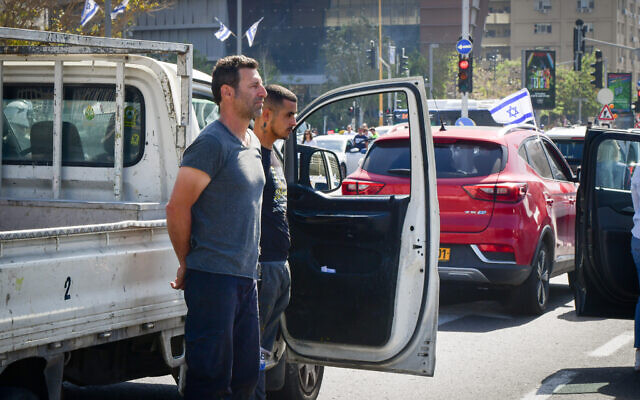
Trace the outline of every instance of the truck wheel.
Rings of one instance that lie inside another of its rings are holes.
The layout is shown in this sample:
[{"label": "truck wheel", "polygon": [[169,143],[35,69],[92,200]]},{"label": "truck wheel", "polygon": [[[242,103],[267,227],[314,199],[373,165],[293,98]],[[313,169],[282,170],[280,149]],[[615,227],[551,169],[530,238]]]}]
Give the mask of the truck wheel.
[{"label": "truck wheel", "polygon": [[532,267],[532,271],[530,275],[521,287],[514,289],[519,292],[520,301],[519,302],[520,310],[523,314],[532,315],[540,315],[544,313],[548,304],[549,293],[550,265],[550,256],[546,245],[542,244],[533,260]]},{"label": "truck wheel", "polygon": [[24,388],[16,387],[0,387],[0,400],[39,400],[38,396],[29,390]]},{"label": "truck wheel", "polygon": [[277,391],[267,393],[267,400],[315,400],[318,396],[323,376],[324,367],[310,364],[306,364],[286,363],[285,382],[283,388]]}]

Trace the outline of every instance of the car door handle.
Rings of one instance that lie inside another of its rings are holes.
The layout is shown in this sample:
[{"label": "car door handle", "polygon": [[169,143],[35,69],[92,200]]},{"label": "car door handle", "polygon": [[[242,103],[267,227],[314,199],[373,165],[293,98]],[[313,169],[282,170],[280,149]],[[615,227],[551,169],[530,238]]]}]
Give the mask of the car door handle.
[{"label": "car door handle", "polygon": [[554,202],[555,201],[551,198],[546,198],[546,201],[547,205],[552,205]]}]

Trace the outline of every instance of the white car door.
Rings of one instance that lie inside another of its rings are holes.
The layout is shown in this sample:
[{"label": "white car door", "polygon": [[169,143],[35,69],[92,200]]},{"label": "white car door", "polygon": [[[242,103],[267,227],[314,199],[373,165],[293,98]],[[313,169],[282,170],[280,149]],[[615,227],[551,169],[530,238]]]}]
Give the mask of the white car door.
[{"label": "white car door", "polygon": [[370,124],[378,123],[379,95],[397,97],[408,107],[411,151],[411,195],[339,196],[340,188],[324,192],[312,188],[307,177],[305,184],[295,141],[290,139],[285,146],[285,166],[288,182],[288,211],[292,243],[289,260],[292,278],[292,295],[290,304],[282,320],[283,332],[289,347],[289,361],[433,376],[434,371],[439,289],[437,262],[439,243],[439,219],[433,146],[422,77],[414,77],[358,84],[334,90],[323,95],[300,113],[299,124],[306,123],[313,128],[345,126],[350,122],[346,113],[350,105],[356,104]]}]

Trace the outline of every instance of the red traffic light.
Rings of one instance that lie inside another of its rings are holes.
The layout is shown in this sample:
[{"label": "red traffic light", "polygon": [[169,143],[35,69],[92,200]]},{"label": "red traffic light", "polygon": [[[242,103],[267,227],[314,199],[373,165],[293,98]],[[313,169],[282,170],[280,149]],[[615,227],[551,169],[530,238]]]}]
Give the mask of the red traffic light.
[{"label": "red traffic light", "polygon": [[639,100],[640,98],[640,89],[638,89],[637,93]]},{"label": "red traffic light", "polygon": [[463,60],[459,60],[458,67],[459,65],[459,69],[465,70],[469,68],[469,61],[466,59],[461,59]]}]

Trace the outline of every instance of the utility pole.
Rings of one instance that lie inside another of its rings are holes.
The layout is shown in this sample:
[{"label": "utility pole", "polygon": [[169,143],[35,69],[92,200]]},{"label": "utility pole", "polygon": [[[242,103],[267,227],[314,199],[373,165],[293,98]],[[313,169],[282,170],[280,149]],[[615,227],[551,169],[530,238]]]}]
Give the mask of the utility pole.
[{"label": "utility pole", "polygon": [[237,0],[237,33],[236,37],[237,43],[237,53],[238,55],[242,54],[242,41],[243,37],[242,30],[242,0]]},{"label": "utility pole", "polygon": [[433,99],[433,84],[434,80],[433,75],[433,49],[439,47],[439,44],[435,43],[430,43],[429,46],[429,94],[431,99]]},{"label": "utility pole", "polygon": [[111,9],[112,11],[111,4],[111,0],[105,0],[105,11],[104,9],[105,15],[105,37],[111,37],[112,33],[111,32]]},{"label": "utility pole", "polygon": [[[379,80],[382,80],[382,34],[381,36],[382,30],[382,24],[381,1],[383,0],[378,0],[378,23],[379,21],[378,30],[379,35],[378,40],[379,63],[378,67],[379,73]],[[383,126],[383,97],[381,93],[379,96],[379,121],[378,126]]]},{"label": "utility pole", "polygon": [[[462,0],[462,30],[461,34],[462,38],[468,40],[469,38],[469,0]],[[463,92],[461,99],[461,118],[468,118],[468,93]]]}]

